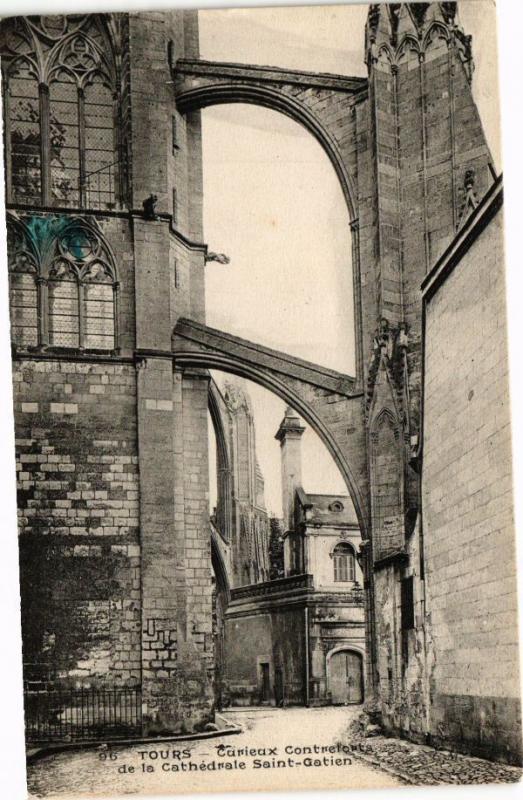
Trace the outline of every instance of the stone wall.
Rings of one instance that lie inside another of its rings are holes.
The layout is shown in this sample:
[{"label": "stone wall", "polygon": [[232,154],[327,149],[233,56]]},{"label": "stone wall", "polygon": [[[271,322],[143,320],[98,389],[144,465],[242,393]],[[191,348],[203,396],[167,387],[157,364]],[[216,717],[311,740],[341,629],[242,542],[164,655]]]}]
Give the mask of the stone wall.
[{"label": "stone wall", "polygon": [[135,406],[136,386],[134,365],[81,361],[19,359],[13,364],[14,392],[25,673],[28,679],[45,681],[60,678],[74,686],[140,685],[140,557],[138,504],[138,465]]},{"label": "stone wall", "polygon": [[[236,705],[258,705],[265,703],[275,705],[283,699],[285,704],[305,704],[305,625],[304,606],[286,607],[284,603],[277,609],[257,610],[247,613],[233,602],[227,612],[225,622],[225,647],[224,702]],[[262,694],[261,664],[269,664],[270,696],[264,701]],[[279,680],[284,692],[278,689]],[[247,640],[250,646],[245,646]]]},{"label": "stone wall", "polygon": [[426,319],[423,508],[429,620],[433,643],[430,682],[431,703],[430,728],[433,738],[479,753],[514,761],[521,757],[517,620],[516,571],[512,509],[511,453],[503,247],[502,213],[498,210],[464,255],[434,289],[427,302]]}]

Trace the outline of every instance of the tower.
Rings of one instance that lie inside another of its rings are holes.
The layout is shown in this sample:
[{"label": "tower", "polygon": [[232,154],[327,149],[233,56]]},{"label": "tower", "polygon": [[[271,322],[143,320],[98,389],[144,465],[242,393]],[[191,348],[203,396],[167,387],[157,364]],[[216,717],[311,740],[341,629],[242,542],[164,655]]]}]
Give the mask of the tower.
[{"label": "tower", "polygon": [[295,489],[302,486],[302,468],[301,439],[305,429],[301,424],[298,416],[291,407],[287,407],[283,419],[275,436],[280,443],[281,455],[282,498],[284,529],[288,531],[294,529],[294,515]]},{"label": "tower", "polygon": [[[173,59],[198,56],[197,12],[175,11],[169,14],[47,15],[1,20],[1,47],[4,95],[10,290],[15,383],[15,416],[18,462],[29,464],[19,488],[25,679],[33,685],[47,684],[56,674],[65,675],[69,686],[136,690],[137,720],[145,731],[187,728],[209,719],[213,703],[210,558],[206,428],[208,373],[202,370],[173,371],[171,332],[181,314],[203,321],[204,314],[200,119],[198,111],[183,117],[176,110],[170,71]],[[35,600],[42,610],[37,622],[31,618]],[[42,593],[51,598],[39,604]]]},{"label": "tower", "polygon": [[[383,722],[391,728],[409,728],[411,735],[423,737],[427,733],[430,699],[428,661],[415,658],[417,652],[426,654],[423,628],[410,625],[413,619],[426,613],[425,563],[420,516],[420,487],[422,418],[423,326],[421,283],[444,252],[467,217],[472,188],[481,198],[497,177],[472,94],[473,66],[471,40],[460,24],[456,2],[374,4],[369,10],[366,31],[366,56],[369,78],[370,177],[371,218],[360,187],[361,296],[365,383],[364,425],[366,430],[371,536],[364,549],[368,591],[367,598],[369,678],[381,706]],[[410,697],[410,711],[403,718],[402,703],[405,696]],[[393,626],[402,631],[401,639],[389,635]]]}]

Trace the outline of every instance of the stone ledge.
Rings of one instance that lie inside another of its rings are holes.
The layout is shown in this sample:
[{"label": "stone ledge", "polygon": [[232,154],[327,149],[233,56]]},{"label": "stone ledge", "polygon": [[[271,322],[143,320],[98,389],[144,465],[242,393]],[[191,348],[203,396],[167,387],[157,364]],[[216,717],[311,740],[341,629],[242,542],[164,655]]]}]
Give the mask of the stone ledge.
[{"label": "stone ledge", "polygon": [[355,392],[355,381],[353,377],[241,338],[182,317],[178,322],[173,332],[173,353],[176,362],[191,362],[191,356],[212,356],[213,352],[244,361],[263,369],[270,369],[289,377],[296,378],[319,388],[350,398],[359,397]]},{"label": "stone ledge", "polygon": [[197,59],[181,59],[176,62],[175,74],[220,78],[234,78],[243,80],[293,84],[318,88],[323,88],[352,93],[367,91],[368,81],[366,77],[353,77],[329,73],[316,73],[300,70],[288,70],[284,68],[268,66],[260,66],[231,62],[216,62]]}]

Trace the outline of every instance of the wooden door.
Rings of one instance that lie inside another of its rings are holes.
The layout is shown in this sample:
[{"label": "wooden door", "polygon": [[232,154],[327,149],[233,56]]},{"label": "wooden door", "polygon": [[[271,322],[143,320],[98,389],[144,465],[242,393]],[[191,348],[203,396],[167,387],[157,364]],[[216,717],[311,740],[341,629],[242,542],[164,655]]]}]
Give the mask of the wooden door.
[{"label": "wooden door", "polygon": [[361,656],[357,652],[346,650],[336,652],[330,659],[329,664],[329,690],[331,694],[333,704],[359,704],[363,702],[363,673]]}]

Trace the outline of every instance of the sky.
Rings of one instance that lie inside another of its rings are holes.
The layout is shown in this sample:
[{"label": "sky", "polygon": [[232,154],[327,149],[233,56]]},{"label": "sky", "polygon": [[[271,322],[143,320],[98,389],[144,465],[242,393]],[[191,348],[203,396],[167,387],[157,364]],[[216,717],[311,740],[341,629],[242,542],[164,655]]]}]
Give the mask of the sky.
[{"label": "sky", "polygon": [[[206,278],[207,323],[212,326],[349,374],[354,374],[351,250],[348,213],[335,172],[323,150],[308,132],[281,114],[256,106],[236,105],[215,106],[203,111],[204,231],[211,250],[225,253],[232,259],[230,265],[208,264]],[[201,57],[209,60],[232,61],[365,77],[363,45],[367,6],[348,6],[207,10],[199,12]],[[500,168],[495,35],[495,6],[491,0],[460,2],[460,18],[466,32],[472,34],[475,61],[474,92],[495,162]],[[285,408],[276,396],[251,383],[243,382],[251,397],[255,414],[258,458],[266,481],[266,505],[279,516],[281,512],[280,451],[274,437]],[[335,464],[317,436],[308,428],[302,440],[304,489],[311,492],[346,493],[346,486]],[[216,483],[211,466],[211,487]],[[215,491],[211,490],[211,506],[215,501]],[[213,373],[219,383],[224,375]]]}]

